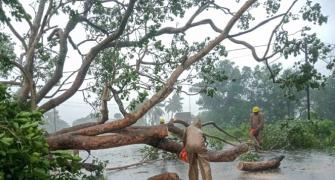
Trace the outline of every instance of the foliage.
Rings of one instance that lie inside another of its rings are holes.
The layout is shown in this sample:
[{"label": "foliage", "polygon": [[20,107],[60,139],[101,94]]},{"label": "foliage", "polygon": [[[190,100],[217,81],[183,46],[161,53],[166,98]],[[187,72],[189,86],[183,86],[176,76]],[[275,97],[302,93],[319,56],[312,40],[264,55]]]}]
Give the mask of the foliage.
[{"label": "foliage", "polygon": [[[222,149],[224,145],[223,142],[217,139],[209,137],[206,137],[207,147],[212,148],[210,149],[220,150]],[[217,129],[204,127],[203,130],[205,132],[212,136],[218,137],[222,137],[222,133],[219,131]]]},{"label": "foliage", "polygon": [[[242,123],[238,126],[230,125],[221,126],[226,132],[235,137],[243,141],[245,141],[248,139],[249,125],[248,123]],[[216,128],[212,127],[204,127],[203,130],[208,134],[212,136],[218,137],[222,139],[227,140],[234,143],[235,141],[236,143],[236,139],[231,137],[220,131]],[[218,150],[221,150],[224,146],[224,142],[218,139],[210,137],[206,137],[206,141],[208,142],[208,146],[211,148]]]},{"label": "foliage", "polygon": [[[82,175],[81,168],[81,160],[78,156],[74,156],[67,152],[59,151],[49,152],[48,145],[45,139],[45,131],[39,128],[43,121],[41,112],[35,110],[33,111],[24,111],[18,105],[10,96],[3,85],[0,84],[0,127],[1,131],[0,136],[0,179],[67,179],[76,179]],[[101,169],[96,172],[100,173]]]},{"label": "foliage", "polygon": [[335,105],[335,76],[330,76],[326,82],[326,83],[325,87],[318,89],[320,90],[315,90],[311,91],[311,98],[313,103],[312,106],[312,110],[316,113],[317,117],[318,118],[335,120],[335,110],[334,112],[333,108]]},{"label": "foliage", "polygon": [[261,159],[259,155],[255,152],[251,151],[246,152],[248,153],[242,154],[243,155],[239,156],[239,160],[242,161],[252,162],[259,161]]},{"label": "foliage", "polygon": [[3,33],[0,33],[0,76],[6,77],[9,73],[12,68],[13,68],[13,64],[10,62],[14,60],[16,56],[14,53],[14,43],[11,42],[11,38],[7,35]]},{"label": "foliage", "polygon": [[288,120],[276,122],[277,123],[267,125],[264,130],[262,137],[262,147],[266,149],[288,149],[311,148],[323,148],[331,146],[335,143],[335,136],[334,138],[335,131],[334,122],[329,120],[305,120],[298,119],[294,120]]},{"label": "foliage", "polygon": [[166,160],[170,160],[175,159],[177,158],[176,154],[171,153],[166,151],[162,151],[154,147],[150,146],[145,146],[139,151],[142,153],[143,159],[148,160],[156,160],[160,158]]},{"label": "foliage", "polygon": [[50,163],[48,159],[48,146],[44,138],[44,132],[37,127],[42,121],[42,113],[37,111],[22,111],[16,103],[15,104],[7,92],[5,87],[0,84],[0,125],[1,130],[0,139],[0,169],[1,179],[47,179],[49,176],[49,171]]},{"label": "foliage", "polygon": [[[200,117],[209,121],[213,121],[224,126],[231,124],[239,124],[248,120],[251,107],[255,105],[260,106],[265,114],[266,121],[273,121],[285,118],[286,117],[294,117],[296,109],[300,106],[300,102],[298,98],[300,94],[287,88],[280,88],[279,84],[273,83],[269,77],[270,76],[265,66],[261,67],[257,66],[253,69],[244,66],[241,70],[231,62],[227,60],[219,63],[215,67],[226,74],[227,79],[221,82],[212,83],[210,86],[216,89],[215,93],[212,98],[206,94],[201,94],[201,96],[197,103],[204,111],[199,114]],[[199,83],[193,87],[193,91],[199,89],[199,86],[206,86],[205,79],[203,82]]]},{"label": "foliage", "polygon": [[[335,122],[330,120],[325,120],[315,119],[311,120],[297,119],[290,119],[286,120],[282,120],[270,123],[266,123],[264,128],[261,132],[261,145],[263,150],[284,149],[292,150],[295,149],[330,149],[334,147],[335,141]],[[243,141],[248,141],[249,137],[249,123],[243,123],[239,125],[226,126],[224,129],[230,134],[238,138]],[[204,131],[209,134],[223,139],[233,141],[237,141],[229,137],[220,132],[214,128],[204,127]],[[211,138],[207,138],[208,141],[211,148],[217,149],[221,149],[223,145],[221,141]]]}]

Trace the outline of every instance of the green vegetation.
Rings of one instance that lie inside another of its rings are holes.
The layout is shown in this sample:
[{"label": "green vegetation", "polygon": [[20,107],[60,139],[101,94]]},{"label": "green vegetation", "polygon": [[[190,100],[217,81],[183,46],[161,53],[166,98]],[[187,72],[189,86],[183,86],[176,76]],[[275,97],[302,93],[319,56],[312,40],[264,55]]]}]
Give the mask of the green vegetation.
[{"label": "green vegetation", "polygon": [[335,143],[335,122],[328,120],[304,120],[298,119],[296,120],[288,120],[276,122],[277,123],[267,125],[262,136],[263,138],[263,149],[300,149],[313,148],[320,149],[331,148]]},{"label": "green vegetation", "polygon": [[[89,175],[86,174],[81,171],[82,166],[80,157],[72,155],[69,151],[56,151],[52,152],[48,150],[48,145],[45,138],[46,132],[39,127],[43,122],[42,113],[36,110],[32,111],[20,107],[8,93],[3,85],[0,84],[0,156],[0,180],[7,179],[54,179],[65,180],[82,178],[87,179],[93,179],[97,175],[101,175],[102,168],[99,168]],[[104,167],[104,165],[96,162],[98,167]]]},{"label": "green vegetation", "polygon": [[150,146],[146,146],[141,149],[140,150],[140,151],[142,154],[144,160],[156,160],[160,158],[166,160],[168,160],[177,159],[177,158],[176,154],[171,153],[166,151],[162,151],[154,147]]},{"label": "green vegetation", "polygon": [[[321,149],[319,150],[334,149],[335,151],[335,125],[334,121],[329,120],[325,120],[315,119],[311,120],[297,119],[293,120],[287,120],[277,121],[272,123],[266,124],[261,134],[262,140],[262,146],[263,150],[284,149],[288,150],[301,149]],[[225,128],[229,133],[235,136],[244,141],[249,141],[248,132],[249,128],[248,123],[243,123],[238,126],[230,126]],[[213,128],[208,128],[204,129],[210,134],[225,139],[232,141],[234,140],[223,134],[217,130]],[[223,143],[221,141],[211,138],[207,138],[211,148],[220,149],[223,147]]]},{"label": "green vegetation", "polygon": [[[200,98],[197,103],[202,111],[199,115],[200,118],[209,121],[213,121],[222,126],[228,126],[242,123],[248,120],[251,107],[257,105],[261,107],[267,122],[275,122],[279,120],[290,118],[307,118],[306,93],[299,88],[283,86],[281,83],[275,83],[269,78],[270,74],[265,66],[257,66],[253,69],[246,67],[240,68],[235,66],[233,62],[226,60],[213,65],[217,71],[222,71],[227,76],[225,80],[212,82],[214,83],[207,85],[205,76],[201,82],[193,86],[191,90],[196,91],[204,90],[200,87],[210,87],[215,89],[211,97],[205,93],[201,94]],[[320,86],[311,90],[310,98],[311,110],[319,118],[335,120],[335,115],[332,107],[335,107],[335,85],[335,76],[328,76],[327,79],[320,80]],[[293,74],[298,72],[295,70],[286,70],[281,78],[285,79],[288,74]]]},{"label": "green vegetation", "polygon": [[258,161],[262,158],[255,152],[249,151],[247,153],[243,154],[239,157],[239,160],[243,161],[252,162]]}]

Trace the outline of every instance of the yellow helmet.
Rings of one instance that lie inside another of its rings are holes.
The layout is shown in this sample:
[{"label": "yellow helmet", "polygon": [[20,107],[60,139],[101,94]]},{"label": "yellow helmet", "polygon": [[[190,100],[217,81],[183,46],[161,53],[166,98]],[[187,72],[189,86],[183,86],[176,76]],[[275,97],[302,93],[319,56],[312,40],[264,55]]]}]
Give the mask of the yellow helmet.
[{"label": "yellow helmet", "polygon": [[165,122],[165,121],[164,117],[161,116],[159,120],[160,120],[160,124],[164,124]]},{"label": "yellow helmet", "polygon": [[260,108],[258,106],[254,106],[252,109],[252,113],[253,111],[255,113],[260,111]]}]

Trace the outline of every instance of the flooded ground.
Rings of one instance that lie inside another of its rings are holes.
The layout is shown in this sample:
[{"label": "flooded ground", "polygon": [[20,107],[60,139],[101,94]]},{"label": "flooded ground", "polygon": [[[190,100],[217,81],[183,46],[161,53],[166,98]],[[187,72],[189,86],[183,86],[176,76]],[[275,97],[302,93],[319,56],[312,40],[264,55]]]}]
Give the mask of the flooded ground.
[{"label": "flooded ground", "polygon": [[[279,151],[262,154],[265,158],[265,159],[273,157],[277,155],[284,155],[285,157],[279,169],[261,172],[245,172],[239,171],[236,167],[238,160],[233,162],[215,163],[211,163],[211,166],[214,180],[269,180],[267,179],[276,180],[335,180],[335,155],[313,151]],[[187,180],[187,171],[188,165],[178,160],[172,160],[168,161],[159,161],[141,166],[128,168],[123,170],[106,171],[106,176],[111,180],[144,180],[151,176],[165,172],[176,172],[182,179]],[[136,145],[134,146],[122,147],[110,150],[104,150],[94,151],[92,154],[96,156],[100,159],[109,161],[108,167],[116,167],[130,164],[138,162],[142,159],[139,149],[144,146],[140,145]]]}]

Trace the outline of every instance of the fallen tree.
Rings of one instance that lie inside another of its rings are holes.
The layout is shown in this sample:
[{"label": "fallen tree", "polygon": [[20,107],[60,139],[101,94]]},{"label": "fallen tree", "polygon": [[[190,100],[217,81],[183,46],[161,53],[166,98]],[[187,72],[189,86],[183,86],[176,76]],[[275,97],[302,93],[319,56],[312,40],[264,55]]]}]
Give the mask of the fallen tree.
[{"label": "fallen tree", "polygon": [[279,156],[265,161],[255,162],[239,162],[238,166],[236,167],[240,170],[245,171],[259,171],[273,169],[278,168],[280,166],[280,162],[284,159],[285,156]]},{"label": "fallen tree", "polygon": [[[103,92],[111,91],[115,100],[119,106],[120,111],[124,116],[124,118],[108,122],[107,98],[108,94],[103,93],[101,107],[101,111],[102,117],[100,121],[93,123],[82,124],[77,126],[64,129],[48,136],[47,141],[51,150],[69,149],[88,150],[95,149],[110,148],[132,144],[146,144],[175,153],[179,153],[181,146],[176,143],[163,139],[168,133],[167,125],[154,126],[148,127],[139,127],[131,126],[156,104],[165,99],[174,89],[174,85],[181,74],[192,65],[199,61],[222,41],[228,37],[227,34],[242,15],[256,0],[249,0],[242,6],[228,22],[225,28],[220,31],[220,35],[203,48],[193,55],[189,57],[183,57],[183,63],[176,67],[159,91],[141,105],[135,112],[131,113],[126,112],[120,99],[118,94],[115,90],[110,88],[111,84],[107,83],[105,84]],[[78,75],[73,85],[64,93],[57,97],[39,106],[40,109],[48,110],[53,107],[63,102],[72,95],[78,87],[78,83],[81,84],[84,80]],[[226,152],[209,152],[209,158],[214,161],[227,161],[235,158],[240,154],[246,151],[246,144],[228,153]],[[92,56],[87,55],[84,61],[90,63],[94,59],[95,53],[93,50]],[[88,64],[84,64],[77,74],[87,72]],[[106,46],[109,41],[103,41],[93,49],[103,46]],[[131,12],[131,5],[137,1],[131,1],[128,8]],[[124,18],[128,18],[129,14],[125,14]]]}]

